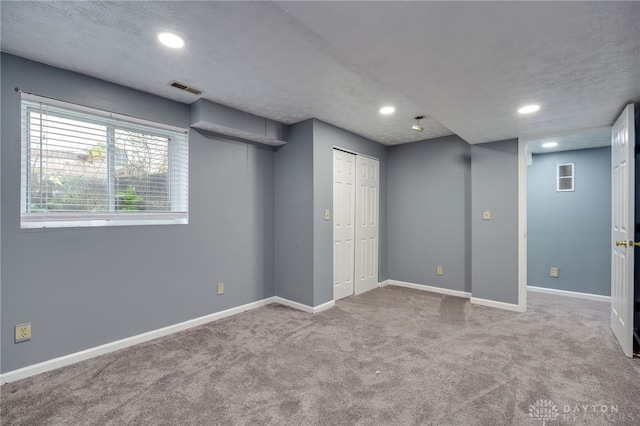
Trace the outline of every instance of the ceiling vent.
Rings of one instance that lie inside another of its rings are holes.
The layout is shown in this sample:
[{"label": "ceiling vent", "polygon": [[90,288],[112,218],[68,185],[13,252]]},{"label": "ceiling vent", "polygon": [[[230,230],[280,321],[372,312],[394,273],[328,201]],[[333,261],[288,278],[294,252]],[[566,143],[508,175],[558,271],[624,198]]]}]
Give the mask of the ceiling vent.
[{"label": "ceiling vent", "polygon": [[197,95],[201,95],[202,91],[198,89],[194,88],[182,83],[176,81],[172,81],[169,86]]}]

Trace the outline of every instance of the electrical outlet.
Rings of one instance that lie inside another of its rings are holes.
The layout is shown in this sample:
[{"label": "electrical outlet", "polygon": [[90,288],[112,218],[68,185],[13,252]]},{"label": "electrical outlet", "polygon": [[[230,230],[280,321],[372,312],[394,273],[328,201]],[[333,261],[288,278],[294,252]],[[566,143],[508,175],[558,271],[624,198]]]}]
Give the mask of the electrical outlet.
[{"label": "electrical outlet", "polygon": [[220,295],[224,294],[224,283],[218,283],[217,286],[217,294]]},{"label": "electrical outlet", "polygon": [[15,343],[17,343],[31,340],[31,323],[27,323],[23,324],[17,325],[15,327],[15,333],[14,337],[15,339]]},{"label": "electrical outlet", "polygon": [[550,277],[557,278],[558,278],[559,274],[559,272],[558,268],[554,267],[551,267],[550,270]]},{"label": "electrical outlet", "polygon": [[443,275],[443,267],[441,266],[437,266],[437,275]]}]

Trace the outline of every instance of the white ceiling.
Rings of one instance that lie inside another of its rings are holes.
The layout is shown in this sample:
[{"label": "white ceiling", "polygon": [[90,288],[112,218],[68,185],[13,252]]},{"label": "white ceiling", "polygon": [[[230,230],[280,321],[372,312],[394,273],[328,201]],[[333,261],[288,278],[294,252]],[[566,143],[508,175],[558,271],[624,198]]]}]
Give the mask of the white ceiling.
[{"label": "white ceiling", "polygon": [[[564,151],[580,149],[586,149],[602,147],[611,145],[612,131],[611,127],[604,127],[600,128],[585,130],[563,134],[531,139],[527,140],[527,150],[534,154],[539,154],[560,151]],[[549,149],[541,146],[548,142],[554,142],[558,145]]]},{"label": "white ceiling", "polygon": [[[288,124],[314,117],[388,145],[433,138],[455,133],[471,144],[520,137],[531,138],[610,126],[627,102],[640,100],[640,2],[192,2],[141,1],[137,2],[0,2],[2,51],[89,75],[190,104],[198,97],[167,86],[173,79],[203,90],[203,98]],[[171,30],[187,40],[184,50],[171,50],[156,43],[157,32]],[[515,109],[527,103],[539,103],[542,110],[530,116],[519,116]],[[426,115],[423,134],[410,129],[415,115]],[[381,116],[377,110],[388,103],[397,107],[394,116]]]}]

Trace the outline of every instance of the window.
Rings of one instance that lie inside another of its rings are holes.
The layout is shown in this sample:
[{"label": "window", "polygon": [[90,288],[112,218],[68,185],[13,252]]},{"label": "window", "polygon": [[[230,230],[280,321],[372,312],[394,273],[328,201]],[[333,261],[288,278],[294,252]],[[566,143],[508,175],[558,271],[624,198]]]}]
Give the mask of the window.
[{"label": "window", "polygon": [[574,163],[567,163],[565,164],[557,164],[557,191],[560,192],[570,191],[574,191]]},{"label": "window", "polygon": [[21,227],[28,228],[188,223],[188,143],[186,130],[92,109],[23,93],[22,98],[22,126]]}]

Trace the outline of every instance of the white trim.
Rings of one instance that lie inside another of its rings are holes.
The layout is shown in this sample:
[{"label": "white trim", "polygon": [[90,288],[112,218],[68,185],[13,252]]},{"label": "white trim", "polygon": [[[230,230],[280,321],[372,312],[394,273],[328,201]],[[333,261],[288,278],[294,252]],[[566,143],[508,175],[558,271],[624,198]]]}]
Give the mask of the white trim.
[{"label": "white trim", "polygon": [[334,300],[329,301],[323,304],[313,307],[297,302],[287,299],[281,297],[275,296],[274,298],[274,302],[279,304],[293,308],[308,313],[315,314],[326,310],[332,308],[335,304]]},{"label": "white trim", "polygon": [[[556,164],[556,192],[575,192],[575,163],[562,163],[560,164]],[[571,189],[560,189],[560,179],[564,177],[565,179],[570,178],[571,180]],[[564,166],[571,166],[571,176],[560,176],[560,168]]]},{"label": "white trim", "polygon": [[462,291],[430,286],[426,285],[405,282],[401,281],[391,280],[387,280],[385,285],[391,285],[419,290],[431,292],[465,298],[471,298],[471,293]]},{"label": "white trim", "polygon": [[329,309],[335,306],[335,301],[333,300],[326,302],[325,303],[314,307],[312,313],[316,314]]},{"label": "white trim", "polygon": [[470,297],[470,302],[473,304],[494,308],[512,311],[517,312],[525,312],[520,305],[502,302],[492,300],[484,299],[474,297]]},{"label": "white trim", "polygon": [[594,294],[578,292],[563,290],[546,288],[534,286],[528,286],[527,288],[529,291],[548,294],[558,295],[597,301],[611,303],[611,297],[609,296]]},{"label": "white trim", "polygon": [[387,279],[387,280],[380,282],[378,284],[379,287],[384,287],[390,285],[390,280]]},{"label": "white trim", "polygon": [[156,216],[141,214],[135,214],[132,218],[121,219],[114,215],[109,218],[102,219],[89,216],[82,220],[71,220],[64,214],[54,215],[41,215],[44,217],[51,218],[51,220],[41,219],[37,218],[35,214],[21,213],[21,229],[40,229],[78,227],[93,227],[143,225],[167,225],[188,224],[188,212],[178,214],[185,217],[179,217],[175,214],[169,213],[164,216],[170,216],[163,219],[161,215]]},{"label": "white trim", "polygon": [[525,312],[527,308],[527,267],[528,269],[527,250],[527,193],[528,189],[527,184],[527,143],[525,139],[519,137],[518,142],[518,306],[518,312]]},{"label": "white trim", "polygon": [[270,298],[250,303],[183,322],[98,346],[28,366],[15,370],[4,373],[0,375],[0,384],[11,382],[49,371],[135,345],[204,324],[274,303],[276,298],[271,296]]},{"label": "white trim", "polygon": [[15,370],[0,374],[0,385],[2,385],[59,368],[142,343],[214,321],[271,304],[277,303],[309,313],[315,314],[332,308],[336,302],[332,300],[320,305],[313,307],[275,296],[261,300],[172,325],[91,348],[31,365]]}]

